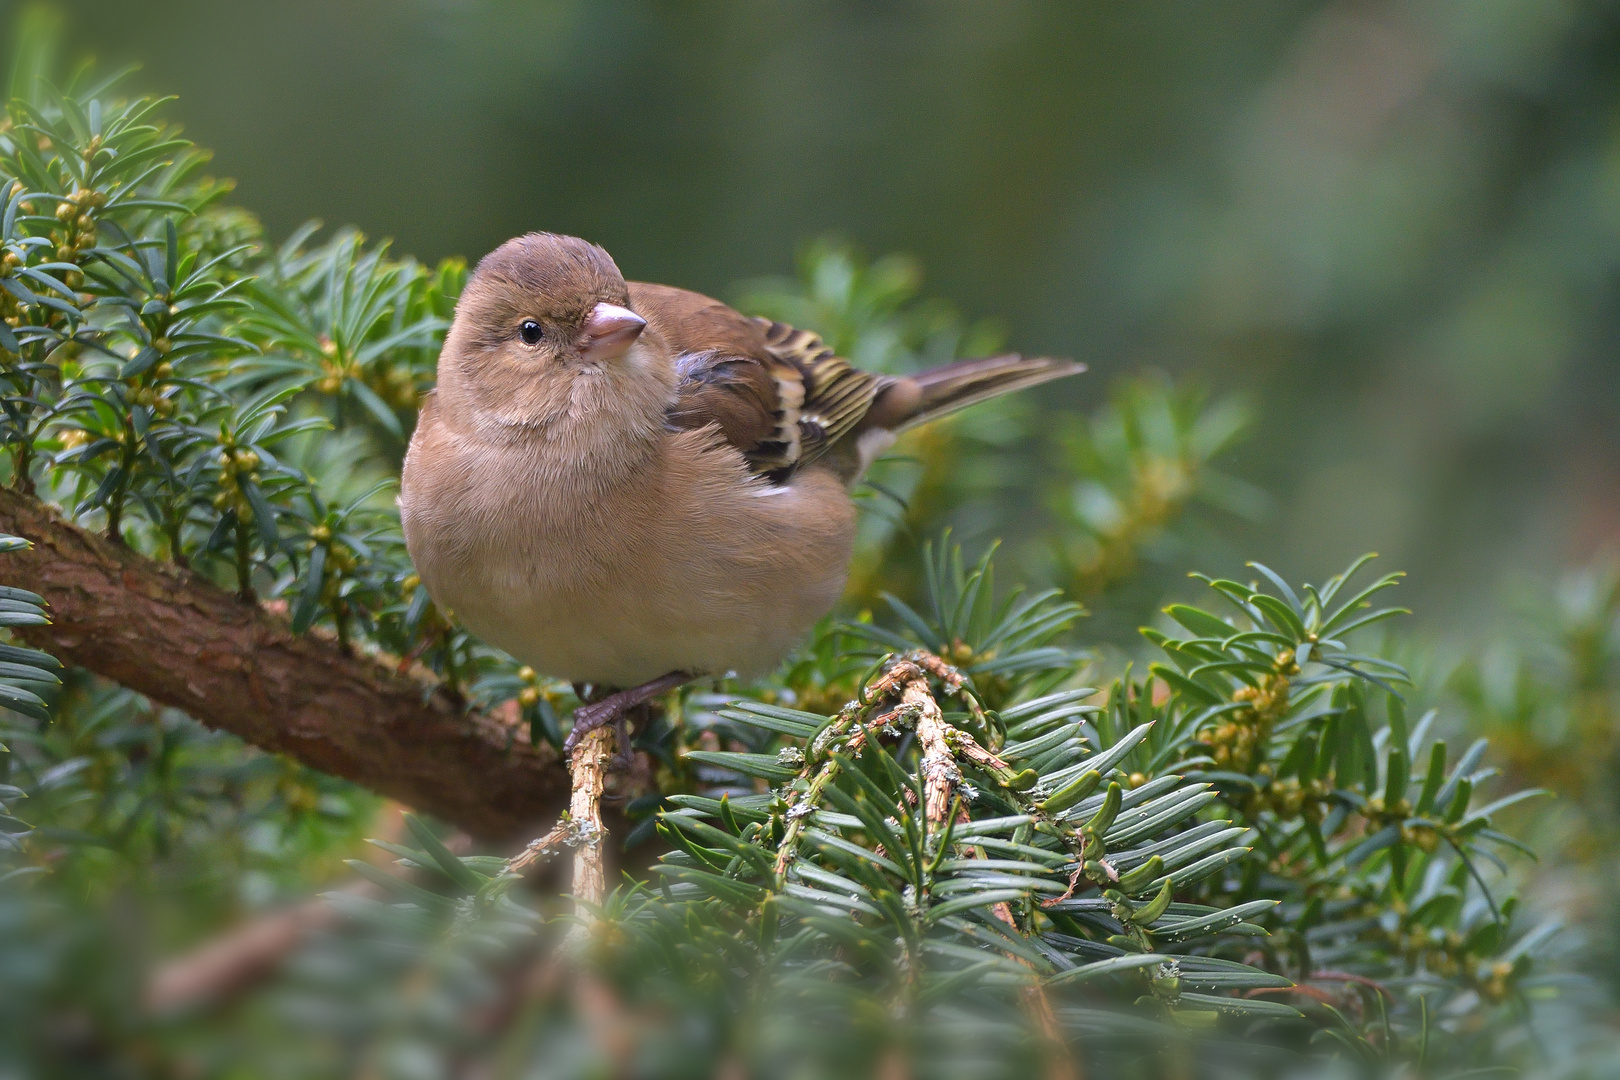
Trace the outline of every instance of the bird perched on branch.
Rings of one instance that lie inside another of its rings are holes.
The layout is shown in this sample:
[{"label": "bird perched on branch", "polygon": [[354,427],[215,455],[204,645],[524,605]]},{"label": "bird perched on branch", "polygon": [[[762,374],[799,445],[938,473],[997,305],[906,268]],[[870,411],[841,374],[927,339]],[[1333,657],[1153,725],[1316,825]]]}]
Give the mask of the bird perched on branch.
[{"label": "bird perched on branch", "polygon": [[809,332],[744,315],[706,296],[667,286],[627,282],[605,250],[573,237],[541,233],[512,239],[483,259],[465,286],[438,363],[438,389],[426,398],[405,460],[400,501],[406,544],[430,596],[482,638],[544,673],[618,691],[577,711],[568,744],[664,691],[701,675],[758,674],[774,667],[841,596],[857,518],[848,489],[899,432],[976,402],[1082,371],[1077,362],[1012,355],[961,361],[907,377],[857,371]]}]

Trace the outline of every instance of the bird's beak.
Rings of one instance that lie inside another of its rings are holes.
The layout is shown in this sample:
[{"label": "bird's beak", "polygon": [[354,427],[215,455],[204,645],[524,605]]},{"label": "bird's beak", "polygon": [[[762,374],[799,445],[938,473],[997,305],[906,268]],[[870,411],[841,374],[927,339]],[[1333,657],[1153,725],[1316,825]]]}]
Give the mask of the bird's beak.
[{"label": "bird's beak", "polygon": [[596,305],[584,325],[581,336],[580,352],[583,359],[595,361],[616,359],[624,354],[637,339],[646,325],[646,319],[623,307],[603,302]]}]

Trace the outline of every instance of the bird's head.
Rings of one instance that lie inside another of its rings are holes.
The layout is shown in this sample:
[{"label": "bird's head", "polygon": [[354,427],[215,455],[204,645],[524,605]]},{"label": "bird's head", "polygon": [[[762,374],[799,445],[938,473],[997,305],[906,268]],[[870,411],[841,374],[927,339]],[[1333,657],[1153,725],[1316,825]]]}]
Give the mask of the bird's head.
[{"label": "bird's head", "polygon": [[486,428],[542,429],[567,418],[589,416],[602,409],[660,417],[668,396],[668,376],[654,342],[643,339],[647,321],[630,310],[627,282],[606,251],[581,239],[550,233],[530,233],[507,242],[483,258],[465,286],[439,362],[439,404]]}]

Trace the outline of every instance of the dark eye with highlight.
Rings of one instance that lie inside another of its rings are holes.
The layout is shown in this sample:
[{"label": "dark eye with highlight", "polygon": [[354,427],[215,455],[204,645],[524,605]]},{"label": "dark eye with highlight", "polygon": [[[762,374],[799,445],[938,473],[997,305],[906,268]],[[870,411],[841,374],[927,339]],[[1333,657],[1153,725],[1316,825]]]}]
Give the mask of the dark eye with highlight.
[{"label": "dark eye with highlight", "polygon": [[538,343],[542,336],[542,328],[537,321],[529,319],[523,321],[520,326],[520,337],[525,344],[534,345]]}]

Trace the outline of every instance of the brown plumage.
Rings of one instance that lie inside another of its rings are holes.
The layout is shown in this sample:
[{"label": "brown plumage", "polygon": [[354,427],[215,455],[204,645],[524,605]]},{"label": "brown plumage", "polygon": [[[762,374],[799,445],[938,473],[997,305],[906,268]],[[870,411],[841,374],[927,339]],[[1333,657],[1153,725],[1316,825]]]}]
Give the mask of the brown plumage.
[{"label": "brown plumage", "polygon": [[[673,354],[678,380],[678,398],[668,417],[674,426],[690,430],[714,423],[756,470],[779,477],[820,460],[847,439],[852,448],[868,430],[895,433],[985,399],[1078,372],[1084,367],[1069,361],[1008,355],[957,362],[911,376],[881,376],[859,371],[834,354],[816,334],[766,319],[750,319],[710,297],[671,287],[630,282],[630,307],[648,320]],[[868,455],[836,455],[835,469],[848,481],[871,461]]]},{"label": "brown plumage", "polygon": [[[773,667],[839,597],[853,543],[854,513],[847,488],[900,431],[977,401],[1084,370],[1068,361],[1010,356],[964,361],[909,377],[858,372],[812,334],[744,315],[706,296],[661,285],[626,283],[606,251],[575,238],[534,233],[508,242],[482,261],[465,288],[439,361],[439,388],[425,403],[405,461],[400,502],[407,544],[428,593],[483,638],[547,674],[603,685],[631,688],[669,674],[755,674]],[[634,692],[576,718],[576,732],[621,714]]]}]

